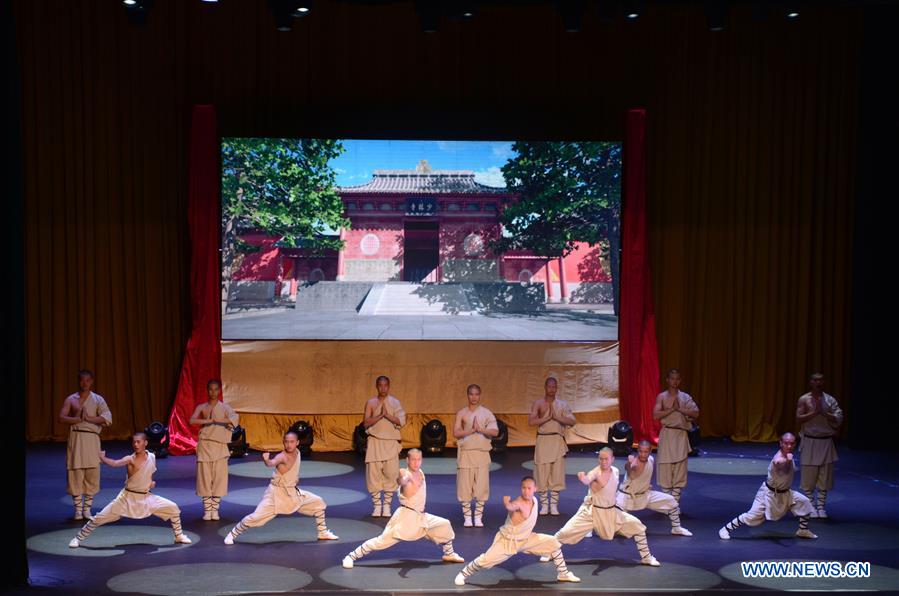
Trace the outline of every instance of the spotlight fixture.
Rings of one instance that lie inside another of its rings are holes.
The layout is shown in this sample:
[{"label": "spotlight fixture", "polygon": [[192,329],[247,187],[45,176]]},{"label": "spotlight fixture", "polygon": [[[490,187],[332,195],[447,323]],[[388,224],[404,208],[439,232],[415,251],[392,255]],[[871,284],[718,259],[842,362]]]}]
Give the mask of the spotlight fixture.
[{"label": "spotlight fixture", "polygon": [[638,2],[637,0],[628,0],[624,2],[624,13],[626,17],[629,21],[634,21],[639,18],[641,14],[642,6],[642,2]]},{"label": "spotlight fixture", "polygon": [[298,437],[298,446],[302,455],[308,455],[311,453],[314,440],[314,434],[313,427],[305,420],[299,420],[292,425],[289,429],[289,431],[296,433]]},{"label": "spotlight fixture", "polygon": [[798,19],[800,14],[797,6],[791,3],[786,6],[785,15],[789,20],[794,20]]},{"label": "spotlight fixture", "polygon": [[307,16],[310,12],[313,6],[312,0],[297,0],[294,5],[293,10],[291,14],[294,18],[301,18]]},{"label": "spotlight fixture", "polygon": [[361,423],[355,427],[352,439],[353,449],[358,455],[365,455],[367,447],[367,434],[365,426]]},{"label": "spotlight fixture", "polygon": [[246,433],[245,429],[238,425],[232,431],[232,435],[230,443],[228,445],[230,458],[242,458],[246,456],[248,452],[248,445],[246,439]]},{"label": "spotlight fixture", "polygon": [[159,421],[154,421],[144,429],[144,433],[147,437],[148,444],[146,449],[153,453],[157,459],[167,458],[168,454],[168,449],[170,442],[168,434],[168,427]]},{"label": "spotlight fixture", "polygon": [[573,33],[581,30],[583,16],[585,9],[585,0],[558,0],[557,7],[562,19],[564,31]]},{"label": "spotlight fixture", "polygon": [[444,450],[447,439],[447,431],[445,426],[439,419],[432,419],[425,424],[420,433],[420,448],[423,453],[434,454],[441,454]]},{"label": "spotlight fixture", "polygon": [[704,6],[709,30],[713,32],[719,32],[724,30],[728,9],[728,3],[724,0],[706,0]]},{"label": "spotlight fixture", "polygon": [[493,454],[502,454],[507,451],[508,435],[508,427],[503,421],[498,418],[496,420],[498,430],[498,434],[493,438],[491,440],[492,447],[491,452]]},{"label": "spotlight fixture", "polygon": [[634,433],[630,424],[626,421],[621,420],[615,423],[609,428],[607,445],[612,448],[614,455],[620,457],[628,455],[630,453],[633,443]]},{"label": "spotlight fixture", "polygon": [[422,30],[425,33],[437,33],[439,21],[441,14],[441,3],[436,0],[416,0],[415,6],[419,17]]},{"label": "spotlight fixture", "polygon": [[123,0],[123,4],[127,6],[133,6],[137,4],[136,0]]},{"label": "spotlight fixture", "polygon": [[689,444],[691,449],[687,456],[695,457],[701,455],[701,451],[698,447],[701,441],[701,434],[699,425],[694,422],[690,431],[688,431],[688,436]]}]

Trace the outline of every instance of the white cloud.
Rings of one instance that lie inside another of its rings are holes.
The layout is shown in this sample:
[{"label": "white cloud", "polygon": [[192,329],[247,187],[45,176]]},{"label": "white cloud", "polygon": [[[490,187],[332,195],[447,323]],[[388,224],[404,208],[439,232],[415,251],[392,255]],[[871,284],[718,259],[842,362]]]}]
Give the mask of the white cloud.
[{"label": "white cloud", "polygon": [[506,186],[500,167],[494,166],[483,170],[475,171],[475,181],[482,184],[489,186],[503,188]]}]

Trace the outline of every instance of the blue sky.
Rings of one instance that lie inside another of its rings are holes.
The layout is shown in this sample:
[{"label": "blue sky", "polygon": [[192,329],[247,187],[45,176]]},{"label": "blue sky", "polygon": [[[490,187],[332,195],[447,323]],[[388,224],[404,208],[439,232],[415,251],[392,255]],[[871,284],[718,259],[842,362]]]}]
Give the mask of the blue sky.
[{"label": "blue sky", "polygon": [[512,155],[512,142],[492,141],[419,141],[397,140],[342,140],[346,151],[330,163],[338,174],[337,181],[338,186],[351,186],[363,184],[370,181],[374,169],[414,169],[420,160],[426,159],[433,169],[474,170],[476,181],[490,186],[505,187],[500,168]]}]

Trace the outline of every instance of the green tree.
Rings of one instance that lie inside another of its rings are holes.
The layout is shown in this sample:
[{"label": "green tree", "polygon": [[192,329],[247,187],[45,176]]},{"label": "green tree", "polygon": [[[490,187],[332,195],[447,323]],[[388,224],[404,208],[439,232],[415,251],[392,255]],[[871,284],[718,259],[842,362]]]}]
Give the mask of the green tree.
[{"label": "green tree", "polygon": [[335,188],[336,173],[328,164],[345,150],[339,140],[255,138],[232,138],[222,141],[222,223],[223,303],[227,300],[233,273],[239,265],[241,256],[256,249],[240,240],[239,235],[244,230],[257,230],[279,239],[281,246],[306,248],[313,254],[321,254],[324,250],[342,248],[342,240],[322,233],[328,229],[348,228],[350,222],[343,217],[344,206]]},{"label": "green tree", "polygon": [[502,251],[513,249],[528,250],[538,255],[553,258],[569,255],[578,241],[592,245],[608,243],[615,311],[618,312],[618,302],[621,194],[621,144],[609,142],[532,142],[518,141],[511,147],[516,155],[501,168],[508,189],[518,194],[521,199],[504,207],[501,219],[505,231],[502,237],[494,242],[495,250]]}]

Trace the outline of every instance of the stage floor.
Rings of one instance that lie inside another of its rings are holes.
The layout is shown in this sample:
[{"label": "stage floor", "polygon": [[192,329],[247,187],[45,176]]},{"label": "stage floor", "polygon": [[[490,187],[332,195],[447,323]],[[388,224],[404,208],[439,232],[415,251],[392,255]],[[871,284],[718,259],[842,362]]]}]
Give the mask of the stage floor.
[{"label": "stage floor", "polygon": [[[26,518],[32,592],[181,594],[310,592],[325,593],[366,591],[428,593],[486,590],[505,593],[707,591],[788,589],[811,590],[899,590],[899,467],[893,454],[854,451],[842,446],[827,509],[831,519],[810,521],[818,540],[802,540],[792,537],[798,523],[791,516],[753,528],[740,528],[729,542],[718,539],[717,529],[750,506],[776,446],[706,441],[701,457],[691,458],[689,482],[682,500],[682,524],[694,533],[693,537],[672,536],[667,518],[647,510],[635,513],[647,526],[650,548],[662,565],[656,569],[640,565],[633,541],[620,538],[607,542],[593,538],[563,549],[568,565],[583,581],[579,584],[556,584],[553,564],[540,564],[535,557],[520,555],[491,570],[475,574],[465,588],[456,588],[451,581],[463,565],[440,563],[440,548],[429,542],[403,543],[360,560],[352,571],[341,568],[341,558],[362,541],[379,533],[387,520],[372,518],[360,460],[350,453],[313,454],[302,463],[301,486],[326,498],[329,525],[341,540],[317,543],[311,517],[279,517],[262,528],[249,529],[233,546],[225,546],[221,539],[240,518],[253,510],[271,475],[255,454],[231,462],[230,493],[223,501],[221,522],[202,522],[202,504],[194,494],[194,457],[172,457],[158,461],[156,493],[176,501],[182,509],[182,521],[194,544],[173,546],[169,524],[153,517],[141,521],[125,520],[98,529],[78,550],[66,546],[81,524],[70,520],[71,500],[65,493],[64,444],[42,444],[29,446]],[[464,528],[455,495],[455,453],[424,459],[428,483],[428,512],[450,518],[456,532],[455,548],[467,561],[487,549],[504,517],[501,496],[517,494],[520,476],[530,473],[532,448],[520,448],[495,458],[484,528]],[[866,579],[751,580],[741,577],[740,561],[870,561],[872,574]],[[535,530],[552,534],[576,511],[586,491],[572,474],[595,465],[594,453],[569,453],[568,490],[562,493],[560,517],[541,517]],[[102,492],[95,498],[95,512],[115,496],[123,485],[124,470],[103,467]],[[129,446],[113,442],[103,444],[112,458],[126,454]]]}]

